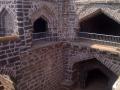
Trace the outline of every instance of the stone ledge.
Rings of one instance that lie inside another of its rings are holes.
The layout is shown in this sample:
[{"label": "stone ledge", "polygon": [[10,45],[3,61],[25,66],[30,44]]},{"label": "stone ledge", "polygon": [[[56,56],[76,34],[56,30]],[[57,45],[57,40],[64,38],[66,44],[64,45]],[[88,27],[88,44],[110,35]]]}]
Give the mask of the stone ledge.
[{"label": "stone ledge", "polygon": [[45,47],[57,45],[64,43],[65,42],[53,42],[55,41],[51,42],[49,42],[45,41],[47,42],[43,42],[37,41],[39,42],[34,42],[33,46],[32,44],[32,49],[37,49],[43,47],[41,48]]},{"label": "stone ledge", "polygon": [[76,0],[75,3],[80,3],[85,4],[96,3],[105,4],[103,3],[107,4],[111,3],[109,4],[114,3],[120,3],[120,1],[110,0]]},{"label": "stone ledge", "polygon": [[15,35],[10,35],[12,36],[8,36],[0,37],[0,42],[13,41],[14,41],[18,40],[19,36]]}]

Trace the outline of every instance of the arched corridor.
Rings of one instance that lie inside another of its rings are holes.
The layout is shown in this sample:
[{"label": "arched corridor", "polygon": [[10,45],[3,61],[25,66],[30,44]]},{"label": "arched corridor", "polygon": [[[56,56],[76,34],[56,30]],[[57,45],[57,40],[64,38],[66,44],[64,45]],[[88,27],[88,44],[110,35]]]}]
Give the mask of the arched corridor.
[{"label": "arched corridor", "polygon": [[95,59],[90,59],[92,60],[89,60],[81,62],[76,63],[73,68],[76,72],[73,73],[73,79],[76,83],[75,82],[75,86],[73,90],[112,90],[112,87],[117,78],[117,76],[111,71],[103,65],[101,64],[103,63],[101,63]]},{"label": "arched corridor", "polygon": [[120,30],[119,32],[120,26],[120,24],[110,17],[103,12],[101,11],[103,10],[98,10],[92,14],[85,17],[86,18],[81,19],[80,24],[80,31],[83,32],[95,33],[100,34],[112,35],[119,36]]}]

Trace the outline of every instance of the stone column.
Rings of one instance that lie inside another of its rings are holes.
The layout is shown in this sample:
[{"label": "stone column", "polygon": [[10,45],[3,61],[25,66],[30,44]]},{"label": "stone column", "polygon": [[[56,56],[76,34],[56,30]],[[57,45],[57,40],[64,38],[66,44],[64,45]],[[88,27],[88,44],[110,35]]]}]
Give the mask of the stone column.
[{"label": "stone column", "polygon": [[66,65],[65,78],[63,82],[62,81],[62,85],[69,87],[70,87],[74,84],[73,79],[73,77],[72,76],[74,71],[73,70],[73,65],[71,64],[67,64],[69,65]]}]

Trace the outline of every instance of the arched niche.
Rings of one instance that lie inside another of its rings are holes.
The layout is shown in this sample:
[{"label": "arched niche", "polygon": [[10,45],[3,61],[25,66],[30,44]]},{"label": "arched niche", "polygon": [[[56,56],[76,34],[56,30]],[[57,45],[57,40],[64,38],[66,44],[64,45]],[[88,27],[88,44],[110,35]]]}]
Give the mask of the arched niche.
[{"label": "arched niche", "polygon": [[51,5],[47,4],[47,6],[44,2],[43,4],[41,3],[43,5],[39,6],[35,6],[38,8],[33,10],[35,11],[31,11],[33,12],[30,14],[31,21],[33,26],[34,26],[35,21],[39,19],[40,18],[44,19],[46,22],[47,20],[48,32],[52,32],[52,33],[57,31],[57,21],[56,23],[57,20],[55,12],[55,9],[54,11],[52,7],[51,9]]},{"label": "arched niche", "polygon": [[120,34],[119,35],[120,31],[120,23],[115,20],[103,11],[100,9],[99,9],[94,12],[88,15],[81,19],[79,24],[80,26],[80,32],[82,32],[95,33],[99,34],[112,35],[119,36]]},{"label": "arched niche", "polygon": [[3,8],[0,13],[0,37],[9,36],[13,35],[17,35],[18,33],[16,29],[15,22],[15,18],[13,14],[5,8]]},{"label": "arched niche", "polygon": [[[95,88],[96,86],[96,90],[100,88],[99,86],[102,85],[104,85],[102,90],[105,88],[105,90],[111,90],[113,85],[117,79],[119,77],[116,75],[110,70],[95,58],[94,58],[90,60],[80,61],[82,62],[76,62],[73,66],[73,70],[74,72],[72,74],[72,79],[75,83],[75,85],[79,84],[81,88],[87,88],[91,87]],[[96,84],[96,85],[93,84],[97,83]],[[92,85],[94,86],[91,86]]]},{"label": "arched niche", "polygon": [[48,31],[48,22],[43,18],[41,17],[39,18],[34,22],[33,27],[34,31],[33,29],[33,33],[44,33]]}]

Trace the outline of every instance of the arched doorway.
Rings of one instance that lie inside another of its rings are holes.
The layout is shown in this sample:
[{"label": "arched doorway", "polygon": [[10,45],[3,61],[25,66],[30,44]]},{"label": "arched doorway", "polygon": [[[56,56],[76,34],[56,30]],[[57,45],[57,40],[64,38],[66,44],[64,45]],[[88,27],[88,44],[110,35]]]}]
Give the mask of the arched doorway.
[{"label": "arched doorway", "polygon": [[112,35],[119,36],[120,34],[120,23],[119,23],[106,14],[101,10],[97,10],[97,11],[91,14],[80,20],[80,31],[83,32],[95,33],[99,34]]},{"label": "arched doorway", "polygon": [[44,33],[48,31],[48,22],[44,19],[40,17],[41,18],[39,18],[34,22],[33,29],[34,27],[33,33],[43,33],[44,31]]},{"label": "arched doorway", "polygon": [[94,59],[96,58],[80,62],[74,64],[73,69],[75,72],[73,74],[73,82],[74,80],[76,85],[78,85],[74,87],[76,88],[80,88],[78,89],[72,89],[75,90],[85,90],[83,89],[88,90],[112,90],[112,87],[115,82],[117,78],[117,76],[111,71],[100,62],[96,59]]},{"label": "arched doorway", "polygon": [[38,40],[41,39],[41,41],[45,41],[46,37],[49,37],[50,35],[48,32],[48,23],[46,19],[45,21],[45,19],[41,17],[37,19],[33,24],[33,38],[34,40]]}]

